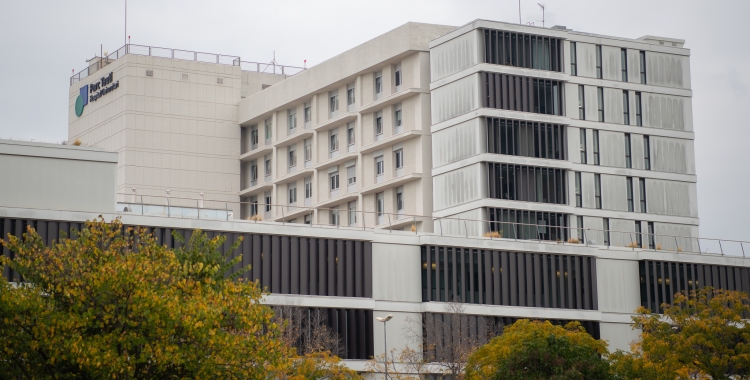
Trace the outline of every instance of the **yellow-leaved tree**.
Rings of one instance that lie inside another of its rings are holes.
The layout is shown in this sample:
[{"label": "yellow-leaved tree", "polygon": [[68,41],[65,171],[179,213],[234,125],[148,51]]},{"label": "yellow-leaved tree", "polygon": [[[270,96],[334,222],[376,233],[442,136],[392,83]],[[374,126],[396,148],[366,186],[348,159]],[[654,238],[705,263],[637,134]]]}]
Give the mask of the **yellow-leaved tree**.
[{"label": "yellow-leaved tree", "polygon": [[633,317],[634,327],[642,330],[640,340],[633,342],[629,353],[619,351],[611,356],[613,370],[621,379],[663,380],[686,379],[750,379],[750,327],[746,319],[750,314],[750,301],[746,292],[723,290],[706,287],[688,294],[684,292],[676,294],[672,305],[663,304],[664,314],[654,314],[642,307],[635,311],[639,314]]},{"label": "yellow-leaved tree", "polygon": [[225,280],[223,271],[235,263],[217,249],[223,245],[223,237],[208,239],[197,230],[187,248],[173,251],[158,243],[145,229],[124,228],[119,219],[109,223],[101,219],[88,222],[80,232],[46,246],[38,234],[31,227],[22,239],[10,236],[0,243],[15,253],[13,258],[1,257],[0,266],[9,265],[23,276],[24,281],[18,285],[0,281],[0,370],[3,378],[220,378],[257,379],[276,377],[296,378],[300,370],[310,378],[357,375],[340,365],[337,358],[325,357],[310,358],[300,357],[279,338],[283,327],[274,321],[272,309],[260,303],[262,293],[257,284],[233,278]]}]

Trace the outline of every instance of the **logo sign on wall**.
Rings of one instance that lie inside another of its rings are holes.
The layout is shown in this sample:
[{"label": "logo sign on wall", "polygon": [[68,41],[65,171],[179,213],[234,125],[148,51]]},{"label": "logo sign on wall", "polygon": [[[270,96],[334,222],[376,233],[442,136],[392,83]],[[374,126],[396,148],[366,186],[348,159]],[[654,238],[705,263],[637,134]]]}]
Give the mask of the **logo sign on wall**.
[{"label": "logo sign on wall", "polygon": [[75,105],[75,110],[76,116],[80,117],[82,114],[85,106],[91,101],[96,101],[101,97],[118,88],[119,86],[119,81],[113,83],[113,74],[111,71],[107,76],[103,77],[98,81],[81,87],[79,95],[76,100]]}]

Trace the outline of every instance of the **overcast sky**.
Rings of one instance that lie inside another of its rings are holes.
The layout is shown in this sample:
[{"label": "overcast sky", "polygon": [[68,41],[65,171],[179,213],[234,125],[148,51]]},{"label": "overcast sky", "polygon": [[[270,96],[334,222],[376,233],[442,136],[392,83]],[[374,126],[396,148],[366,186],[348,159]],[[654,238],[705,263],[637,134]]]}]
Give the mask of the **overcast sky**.
[{"label": "overcast sky", "polygon": [[[750,240],[750,175],[746,170],[750,157],[750,117],[740,117],[750,109],[750,27],[747,19],[750,12],[750,0],[693,0],[543,0],[546,5],[546,26],[563,25],[578,31],[634,38],[651,35],[685,39],[691,55],[700,227],[702,237]],[[269,62],[275,49],[277,62],[288,65],[314,65],[409,21],[460,26],[478,18],[518,23],[518,0],[419,0],[251,1],[129,0],[128,5],[128,31],[132,43],[241,56],[244,61]],[[0,137],[58,142],[67,137],[67,93],[71,71],[85,68],[85,60],[99,53],[100,43],[110,53],[124,44],[124,0],[10,1],[0,1]],[[521,0],[522,21],[541,25],[542,14],[536,0]]]}]

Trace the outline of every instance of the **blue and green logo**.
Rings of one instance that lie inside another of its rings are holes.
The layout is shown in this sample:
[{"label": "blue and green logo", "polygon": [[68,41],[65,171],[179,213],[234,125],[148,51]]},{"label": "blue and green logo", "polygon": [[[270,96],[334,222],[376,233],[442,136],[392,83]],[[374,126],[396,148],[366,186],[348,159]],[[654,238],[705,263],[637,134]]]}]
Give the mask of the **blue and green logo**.
[{"label": "blue and green logo", "polygon": [[89,89],[88,91],[89,85],[85,85],[80,88],[80,93],[76,100],[75,105],[75,112],[77,117],[81,116],[84,108],[88,103],[89,100],[88,95]]}]

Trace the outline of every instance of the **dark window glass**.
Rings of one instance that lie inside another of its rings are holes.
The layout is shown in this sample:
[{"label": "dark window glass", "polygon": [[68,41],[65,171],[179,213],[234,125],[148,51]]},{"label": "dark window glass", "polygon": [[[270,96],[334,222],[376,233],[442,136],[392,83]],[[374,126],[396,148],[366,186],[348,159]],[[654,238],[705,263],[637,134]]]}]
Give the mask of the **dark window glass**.
[{"label": "dark window glass", "polygon": [[597,89],[598,111],[598,120],[599,122],[603,122],[605,121],[604,108],[604,92],[602,87],[598,87]]},{"label": "dark window glass", "polygon": [[640,51],[640,79],[642,84],[646,84],[647,83],[646,76],[646,55],[645,51]]},{"label": "dark window glass", "polygon": [[585,120],[585,105],[584,86],[579,84],[578,89],[578,99],[579,119],[581,120]]},{"label": "dark window glass", "polygon": [[597,130],[593,130],[593,147],[594,165],[600,165],[600,160],[599,141],[599,131]]},{"label": "dark window glass", "polygon": [[631,139],[630,134],[625,133],[624,137],[625,143],[625,162],[626,168],[632,168],[631,146]]},{"label": "dark window glass", "polygon": [[604,245],[609,247],[610,243],[610,234],[609,219],[604,217],[603,222],[603,230]]},{"label": "dark window glass", "polygon": [[598,209],[602,209],[601,188],[601,178],[600,174],[596,174],[594,175],[595,183],[595,207]]},{"label": "dark window glass", "polygon": [[494,118],[487,117],[486,121],[487,125],[487,152],[489,153],[562,160],[566,159],[567,135],[565,126],[561,125]]},{"label": "dark window glass", "polygon": [[622,79],[623,83],[628,81],[627,58],[627,49],[622,48],[624,49],[621,49],[621,61]]},{"label": "dark window glass", "polygon": [[642,248],[642,237],[641,222],[636,220],[635,224],[635,228],[636,248]]},{"label": "dark window glass", "polygon": [[563,71],[561,48],[562,40],[554,38],[523,34],[498,30],[484,29],[485,63],[506,65],[526,68],[559,72]]},{"label": "dark window glass", "polygon": [[580,159],[582,164],[586,164],[587,162],[586,138],[586,130],[582,128],[580,128]]},{"label": "dark window glass", "polygon": [[575,189],[576,193],[575,195],[576,207],[582,207],[582,192],[581,173],[576,171],[575,176]]},{"label": "dark window glass", "polygon": [[636,124],[637,126],[641,126],[643,125],[642,120],[642,112],[641,93],[636,91],[635,96],[636,118]]},{"label": "dark window glass", "polygon": [[634,212],[633,195],[633,182],[632,177],[626,177],[626,189],[627,197],[628,211],[630,212]]},{"label": "dark window glass", "polygon": [[567,171],[563,169],[495,163],[487,163],[488,177],[488,198],[555,204],[568,204],[566,186]]},{"label": "dark window glass", "polygon": [[622,97],[623,107],[623,123],[624,125],[628,125],[630,124],[629,113],[629,95],[628,91],[623,91]]},{"label": "dark window glass", "polygon": [[641,210],[639,210],[643,213],[647,212],[646,189],[646,185],[644,177],[639,179],[640,198]]},{"label": "dark window glass", "polygon": [[647,229],[648,227],[647,235],[648,233],[649,249],[655,249],[654,227],[654,222],[648,222]]},{"label": "dark window glass", "polygon": [[571,68],[571,75],[573,76],[577,76],[577,60],[576,47],[576,43],[574,42],[570,42]]},{"label": "dark window glass", "polygon": [[602,46],[600,45],[596,45],[596,78],[601,79],[602,79]]},{"label": "dark window glass", "polygon": [[651,170],[650,159],[650,141],[649,136],[643,136],[644,161],[644,166],[645,170]]}]

